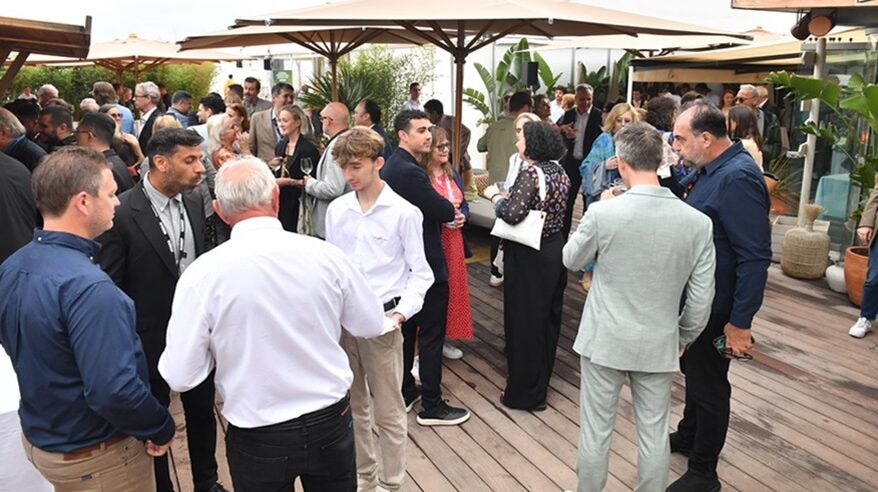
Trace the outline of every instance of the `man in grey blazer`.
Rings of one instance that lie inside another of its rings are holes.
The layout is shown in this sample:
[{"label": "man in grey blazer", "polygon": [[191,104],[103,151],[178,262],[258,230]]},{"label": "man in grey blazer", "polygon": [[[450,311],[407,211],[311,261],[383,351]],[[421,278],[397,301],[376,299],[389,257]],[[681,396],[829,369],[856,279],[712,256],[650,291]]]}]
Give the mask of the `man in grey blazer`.
[{"label": "man in grey blazer", "polygon": [[[634,405],[638,438],[638,491],[664,491],[667,486],[670,453],[668,435],[672,380],[679,367],[679,356],[688,344],[695,340],[707,323],[714,293],[715,255],[710,218],[679,200],[667,189],[660,186],[656,171],[662,159],[662,142],[660,133],[647,123],[632,123],[615,135],[619,172],[629,191],[615,198],[616,190],[608,190],[585,214],[578,228],[563,250],[563,264],[572,271],[579,271],[588,263],[596,259],[593,286],[587,298],[574,348],[581,356],[581,402],[578,465],[579,491],[601,491],[606,483],[610,445],[620,390],[625,380],[629,378]],[[685,295],[685,302],[681,311],[681,300]]]},{"label": "man in grey blazer", "polygon": [[271,96],[272,108],[252,113],[250,124],[250,150],[263,161],[268,162],[275,157],[275,148],[282,137],[278,123],[278,114],[283,107],[294,103],[294,88],[289,84],[281,82],[274,85],[271,90]]}]

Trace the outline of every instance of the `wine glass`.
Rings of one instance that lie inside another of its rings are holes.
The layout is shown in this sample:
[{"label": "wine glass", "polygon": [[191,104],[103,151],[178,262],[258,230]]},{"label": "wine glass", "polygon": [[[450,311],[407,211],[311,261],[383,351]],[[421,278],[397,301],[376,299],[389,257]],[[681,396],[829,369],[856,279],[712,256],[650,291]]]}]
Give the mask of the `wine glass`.
[{"label": "wine glass", "polygon": [[306,157],[301,159],[300,166],[302,173],[310,176],[310,174],[313,170],[313,164],[311,158]]}]

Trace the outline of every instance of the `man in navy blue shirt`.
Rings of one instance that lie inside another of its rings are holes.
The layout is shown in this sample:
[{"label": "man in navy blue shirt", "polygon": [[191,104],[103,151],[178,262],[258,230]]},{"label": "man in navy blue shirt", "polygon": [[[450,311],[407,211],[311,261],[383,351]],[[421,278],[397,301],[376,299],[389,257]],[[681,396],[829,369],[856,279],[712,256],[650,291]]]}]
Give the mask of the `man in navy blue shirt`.
[{"label": "man in navy blue shirt", "polygon": [[691,162],[697,169],[696,179],[686,199],[690,205],[709,216],[712,220],[716,253],[716,290],[709,321],[699,338],[688,347],[681,359],[681,367],[686,377],[686,397],[683,418],[670,438],[671,451],[689,455],[688,471],[668,488],[668,492],[717,492],[721,487],[716,471],[719,454],[724,444],[729,422],[730,388],[728,373],[730,359],[744,355],[751,347],[751,323],[762,302],[770,258],[769,196],[760,170],[740,142],[732,142],[727,134],[725,117],[720,110],[709,104],[697,103],[679,115],[674,127],[674,148],[684,160]]},{"label": "man in navy blue shirt", "polygon": [[20,414],[27,457],[57,491],[82,490],[154,491],[155,485],[151,457],[165,454],[176,429],[168,410],[150,395],[145,357],[134,327],[135,315],[133,303],[92,260],[101,246],[93,239],[112,226],[117,199],[115,182],[106,159],[94,150],[68,146],[47,157],[32,176],[35,201],[44,218],[44,229],[34,231],[34,240],[17,251],[0,266],[0,342],[12,360],[21,393]]}]

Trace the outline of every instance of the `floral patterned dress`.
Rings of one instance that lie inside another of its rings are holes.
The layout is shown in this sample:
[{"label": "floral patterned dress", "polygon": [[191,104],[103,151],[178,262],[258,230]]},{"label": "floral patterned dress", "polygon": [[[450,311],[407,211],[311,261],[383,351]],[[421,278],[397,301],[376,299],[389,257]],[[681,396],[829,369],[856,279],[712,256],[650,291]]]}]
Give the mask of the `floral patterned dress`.
[{"label": "floral patterned dress", "polygon": [[[472,320],[463,237],[461,229],[454,229],[443,226],[441,230],[441,243],[448,271],[449,297],[447,312],[446,331],[446,339],[471,339],[473,335]],[[432,183],[435,190],[441,195],[453,203],[462,203],[464,198],[463,194],[454,179],[449,177],[444,172],[433,176]]]}]

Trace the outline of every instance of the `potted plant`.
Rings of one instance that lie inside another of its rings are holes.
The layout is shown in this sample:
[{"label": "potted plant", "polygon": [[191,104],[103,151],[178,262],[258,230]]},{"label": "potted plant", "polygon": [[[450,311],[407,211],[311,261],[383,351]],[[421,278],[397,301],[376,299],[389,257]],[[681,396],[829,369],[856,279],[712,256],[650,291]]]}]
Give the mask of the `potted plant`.
[{"label": "potted plant", "polygon": [[[821,123],[809,121],[798,128],[805,133],[815,135],[831,142],[834,149],[844,154],[852,164],[851,183],[859,188],[858,207],[850,216],[857,223],[875,185],[875,174],[878,169],[878,156],[875,151],[875,142],[872,136],[878,128],[878,84],[867,84],[858,73],[851,76],[847,86],[841,86],[834,81],[817,79],[783,72],[769,74],[767,81],[778,87],[788,89],[792,98],[798,101],[816,99],[834,115],[829,122]],[[845,254],[844,268],[849,297],[853,303],[859,305],[866,274],[868,247],[849,247]]]}]

